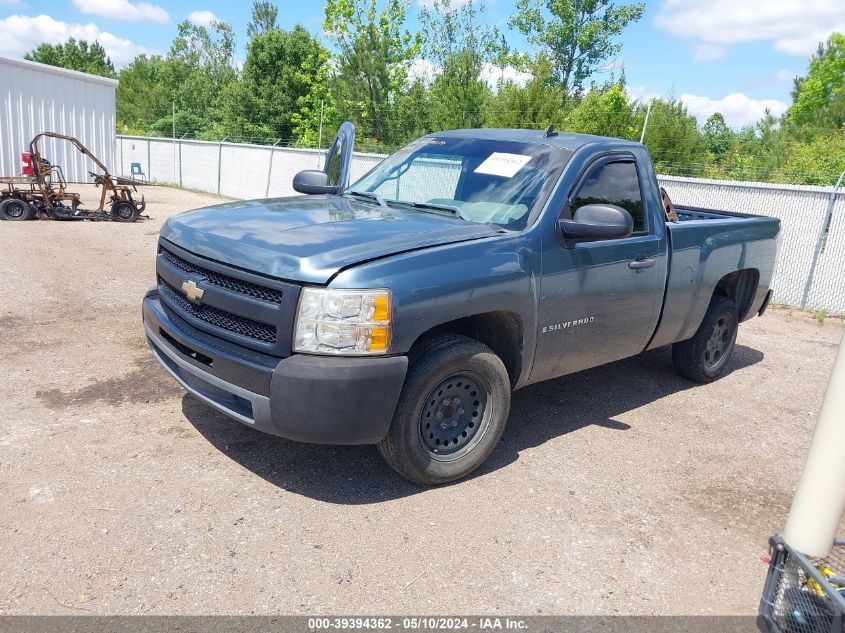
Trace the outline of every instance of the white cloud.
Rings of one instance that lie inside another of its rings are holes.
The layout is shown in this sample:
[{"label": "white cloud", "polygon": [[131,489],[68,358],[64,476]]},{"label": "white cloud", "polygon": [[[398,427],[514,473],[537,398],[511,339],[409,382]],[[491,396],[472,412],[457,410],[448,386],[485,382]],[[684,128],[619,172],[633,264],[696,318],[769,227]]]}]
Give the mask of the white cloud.
[{"label": "white cloud", "polygon": [[[787,103],[774,99],[753,99],[741,92],[734,92],[723,98],[718,99],[686,93],[681,95],[679,99],[687,109],[688,113],[696,118],[701,125],[713,114],[719,112],[723,115],[727,124],[733,128],[739,128],[757,123],[764,115],[767,108],[775,116],[782,114],[788,107]],[[662,96],[658,92],[642,86],[627,86],[626,91],[629,97],[644,103]]]},{"label": "white cloud", "polygon": [[100,30],[98,26],[92,23],[84,24],[72,24],[59,21],[45,14],[33,17],[17,15],[13,15],[0,20],[0,32],[5,34],[0,40],[0,55],[12,57],[22,57],[24,53],[35,48],[41,43],[58,44],[72,38],[99,42],[104,48],[114,64],[118,66],[126,64],[139,54],[153,52],[146,48],[135,44],[131,41]]},{"label": "white cloud", "polygon": [[841,0],[664,0],[654,20],[655,25],[682,39],[687,39],[692,46],[696,60],[704,61],[723,57],[730,45],[744,42],[769,41],[777,51],[806,58],[815,51],[819,42],[824,41],[834,31],[845,31],[845,11]]},{"label": "white cloud", "polygon": [[653,99],[661,96],[659,92],[647,88],[642,86],[626,86],[626,92],[630,98],[642,102],[647,102]]},{"label": "white cloud", "polygon": [[73,0],[73,4],[83,13],[103,17],[108,19],[128,21],[151,21],[161,23],[168,23],[170,18],[168,12],[159,6],[145,2],[139,2],[134,4],[128,0]]},{"label": "white cloud", "polygon": [[[532,77],[531,73],[522,72],[509,65],[503,68],[488,62],[483,65],[479,78],[495,91],[498,87],[499,80],[511,81],[522,88]],[[438,75],[442,72],[442,68],[425,59],[417,58],[410,62],[407,69],[409,83],[420,79],[427,85],[431,84]]]},{"label": "white cloud", "polygon": [[499,80],[509,81],[523,88],[532,77],[530,73],[520,71],[510,65],[504,67],[504,69],[488,62],[484,64],[480,76],[482,80],[486,82],[490,89],[497,90]]},{"label": "white cloud", "polygon": [[724,117],[726,122],[730,127],[737,128],[754,124],[760,120],[768,109],[777,117],[789,107],[786,103],[775,99],[752,99],[742,93],[732,93],[721,99],[717,99],[690,94],[681,94],[680,99],[690,114],[696,117],[701,125],[713,114],[719,111]]},{"label": "white cloud", "polygon": [[207,10],[201,10],[197,11],[194,11],[189,14],[188,19],[193,23],[198,26],[210,27],[215,22],[220,22],[219,18],[212,12]]},{"label": "white cloud", "polygon": [[[454,10],[458,9],[469,2],[471,0],[450,0],[449,7],[450,12]],[[431,9],[434,7],[434,0],[417,0],[418,6],[422,8]],[[477,4],[484,4],[483,0]]]},{"label": "white cloud", "polygon": [[409,84],[421,79],[425,85],[430,85],[442,69],[428,60],[420,58],[416,58],[411,61],[407,69],[407,73]]},{"label": "white cloud", "polygon": [[723,44],[711,42],[704,42],[706,43],[695,44],[693,47],[693,52],[694,60],[700,62],[711,61],[723,58],[727,52],[727,47]]}]

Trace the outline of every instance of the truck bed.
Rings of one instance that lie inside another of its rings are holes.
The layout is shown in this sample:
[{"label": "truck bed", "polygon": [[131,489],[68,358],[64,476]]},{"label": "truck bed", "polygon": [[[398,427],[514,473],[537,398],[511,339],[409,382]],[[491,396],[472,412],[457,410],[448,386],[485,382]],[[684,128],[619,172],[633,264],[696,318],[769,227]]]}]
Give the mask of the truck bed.
[{"label": "truck bed", "polygon": [[682,207],[676,205],[676,209],[680,222],[686,222],[700,220],[715,220],[738,219],[755,219],[763,217],[750,214],[717,210],[697,207]]},{"label": "truck bed", "polygon": [[[776,241],[780,224],[777,218],[694,207],[676,207],[680,222],[668,222],[670,266],[660,324],[649,346],[651,348],[687,339],[694,334],[703,317],[718,282],[730,271],[752,270],[756,279],[771,279],[776,255]],[[748,305],[738,306],[741,320],[752,316],[754,306],[759,306],[768,290],[768,286],[760,286]]]}]

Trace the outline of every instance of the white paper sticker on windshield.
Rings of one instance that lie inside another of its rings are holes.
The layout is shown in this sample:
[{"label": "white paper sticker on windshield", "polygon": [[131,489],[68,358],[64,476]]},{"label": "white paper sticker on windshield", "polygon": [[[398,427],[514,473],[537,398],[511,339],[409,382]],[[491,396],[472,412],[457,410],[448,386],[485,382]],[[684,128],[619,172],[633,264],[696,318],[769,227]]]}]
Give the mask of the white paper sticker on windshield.
[{"label": "white paper sticker on windshield", "polygon": [[494,152],[480,165],[476,168],[475,173],[479,173],[511,178],[526,164],[531,160],[531,156],[520,155],[516,154]]}]

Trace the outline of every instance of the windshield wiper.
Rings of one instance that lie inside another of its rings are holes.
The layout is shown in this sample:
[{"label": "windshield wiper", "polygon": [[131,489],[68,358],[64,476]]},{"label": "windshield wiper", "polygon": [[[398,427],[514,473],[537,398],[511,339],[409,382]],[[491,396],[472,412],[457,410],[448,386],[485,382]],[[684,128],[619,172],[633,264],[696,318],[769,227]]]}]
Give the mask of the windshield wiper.
[{"label": "windshield wiper", "polygon": [[351,190],[346,192],[346,194],[351,195],[367,198],[376,202],[380,206],[385,208],[389,208],[389,206],[383,197],[375,192],[355,190]]},{"label": "windshield wiper", "polygon": [[473,220],[464,214],[462,210],[457,206],[445,204],[438,204],[426,202],[413,202],[412,206],[416,208],[425,209],[429,209],[437,211],[445,211],[456,217],[457,217],[469,222],[473,222]]}]

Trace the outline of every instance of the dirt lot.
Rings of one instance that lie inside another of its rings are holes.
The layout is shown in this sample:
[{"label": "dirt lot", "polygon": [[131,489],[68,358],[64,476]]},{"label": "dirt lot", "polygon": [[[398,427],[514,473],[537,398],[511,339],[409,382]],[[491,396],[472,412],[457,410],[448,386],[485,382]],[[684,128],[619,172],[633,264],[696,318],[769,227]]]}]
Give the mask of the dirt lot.
[{"label": "dirt lot", "polygon": [[140,298],[153,281],[156,232],[167,214],[215,202],[215,197],[164,188],[146,189],[152,221],[137,224],[32,222],[0,224],[4,271],[0,281],[0,488],[1,614],[162,613],[416,613],[743,614],[755,612],[763,580],[767,536],[782,527],[842,331],[841,321],[818,323],[807,314],[777,309],[742,326],[730,374],[712,385],[696,386],[673,375],[667,349],[519,391],[502,444],[478,475],[449,487],[422,489],[396,478],[371,447],[326,447],[302,445],[267,436],[229,420],[183,392],[150,357],[140,327]]}]

